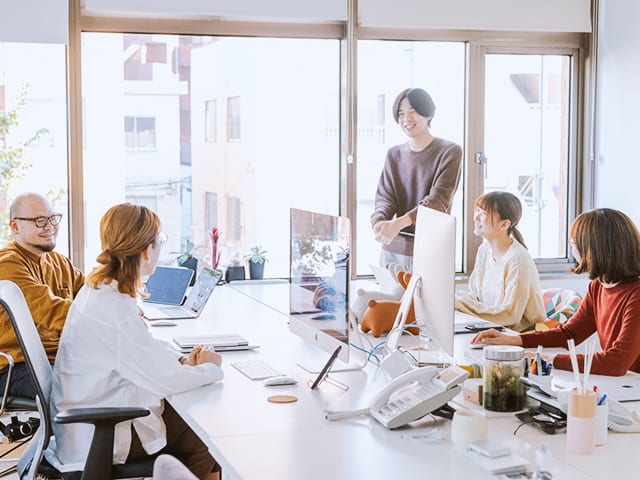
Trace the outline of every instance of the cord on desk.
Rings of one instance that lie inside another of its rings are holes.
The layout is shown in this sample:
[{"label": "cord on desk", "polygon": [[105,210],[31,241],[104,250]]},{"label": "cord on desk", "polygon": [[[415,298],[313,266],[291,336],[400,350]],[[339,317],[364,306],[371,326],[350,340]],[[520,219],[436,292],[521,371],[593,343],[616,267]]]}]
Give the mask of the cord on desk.
[{"label": "cord on desk", "polygon": [[371,361],[371,357],[375,359],[376,363],[380,364],[380,360],[379,357],[375,354],[374,350],[368,350],[353,343],[349,344],[354,348],[367,354],[367,361]]}]

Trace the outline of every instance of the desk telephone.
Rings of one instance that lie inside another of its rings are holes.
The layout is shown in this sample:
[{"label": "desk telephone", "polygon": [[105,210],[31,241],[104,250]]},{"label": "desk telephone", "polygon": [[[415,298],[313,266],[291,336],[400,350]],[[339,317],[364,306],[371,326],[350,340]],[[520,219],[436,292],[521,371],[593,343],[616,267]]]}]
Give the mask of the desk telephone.
[{"label": "desk telephone", "polygon": [[397,428],[422,417],[438,409],[456,396],[461,390],[460,384],[468,377],[469,372],[454,365],[441,371],[432,366],[428,366],[409,371],[394,379],[388,384],[369,402],[369,414],[384,426],[390,429]]}]

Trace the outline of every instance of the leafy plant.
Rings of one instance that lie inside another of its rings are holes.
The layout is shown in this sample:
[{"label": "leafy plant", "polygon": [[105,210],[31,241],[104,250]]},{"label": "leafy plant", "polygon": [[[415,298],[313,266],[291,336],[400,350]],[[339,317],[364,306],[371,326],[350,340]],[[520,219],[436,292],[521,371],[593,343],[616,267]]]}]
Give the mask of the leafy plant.
[{"label": "leafy plant", "polygon": [[25,105],[28,86],[24,84],[16,100],[15,106],[11,109],[6,111],[0,110],[0,245],[6,244],[11,238],[9,226],[9,205],[11,200],[8,195],[8,188],[12,182],[24,176],[32,166],[24,161],[23,156],[27,148],[39,140],[48,130],[44,128],[39,129],[30,138],[14,143],[9,143],[10,134],[13,128],[19,125],[19,114]]},{"label": "leafy plant", "polygon": [[191,258],[198,258],[196,251],[196,246],[191,240],[187,239],[185,241],[185,246],[183,250],[178,252],[174,251],[169,253],[178,255],[176,259],[179,264],[183,263],[187,260]]},{"label": "leafy plant", "polygon": [[258,245],[250,248],[250,253],[245,256],[245,260],[256,263],[264,263],[268,261],[266,254],[269,253],[261,247],[263,246]]},{"label": "leafy plant", "polygon": [[230,266],[234,267],[238,267],[243,266],[243,263],[241,259],[239,258],[233,258],[231,261]]}]

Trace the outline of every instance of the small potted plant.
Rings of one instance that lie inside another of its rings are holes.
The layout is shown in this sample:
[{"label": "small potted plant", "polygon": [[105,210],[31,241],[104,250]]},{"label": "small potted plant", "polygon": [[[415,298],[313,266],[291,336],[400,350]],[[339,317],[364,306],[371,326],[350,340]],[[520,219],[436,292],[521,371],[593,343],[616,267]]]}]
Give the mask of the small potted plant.
[{"label": "small potted plant", "polygon": [[250,247],[250,253],[244,257],[248,261],[249,269],[250,279],[254,280],[258,280],[263,278],[265,264],[268,260],[267,256],[266,258],[267,251],[262,249],[262,246],[258,246]]},{"label": "small potted plant", "polygon": [[198,258],[195,251],[196,247],[194,243],[188,239],[185,242],[185,247],[183,251],[179,252],[170,252],[173,254],[177,254],[176,261],[178,265],[187,268],[192,269],[194,273],[191,280],[190,286],[194,286],[196,278],[198,263]]},{"label": "small potted plant", "polygon": [[231,260],[231,264],[227,268],[225,274],[225,281],[228,282],[236,280],[245,280],[245,268],[242,262],[239,258],[235,258]]}]

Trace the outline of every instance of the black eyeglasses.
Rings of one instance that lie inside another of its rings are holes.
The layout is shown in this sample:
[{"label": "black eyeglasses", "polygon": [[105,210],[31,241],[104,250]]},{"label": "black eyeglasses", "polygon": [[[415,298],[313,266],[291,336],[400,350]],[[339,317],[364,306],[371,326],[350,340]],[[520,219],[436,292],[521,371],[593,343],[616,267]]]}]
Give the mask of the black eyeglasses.
[{"label": "black eyeglasses", "polygon": [[53,226],[57,226],[61,221],[63,214],[54,214],[48,217],[47,216],[29,217],[13,217],[14,220],[17,220],[33,222],[38,228],[42,228],[46,227],[49,223]]}]

